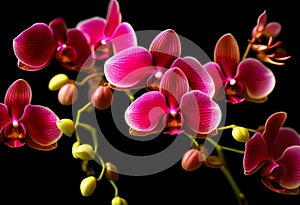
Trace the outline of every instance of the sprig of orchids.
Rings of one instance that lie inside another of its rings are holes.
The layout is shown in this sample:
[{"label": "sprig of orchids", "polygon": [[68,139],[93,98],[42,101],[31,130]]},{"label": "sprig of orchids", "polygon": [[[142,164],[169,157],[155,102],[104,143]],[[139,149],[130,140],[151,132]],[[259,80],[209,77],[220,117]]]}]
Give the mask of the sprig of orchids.
[{"label": "sprig of orchids", "polygon": [[[130,135],[140,137],[160,133],[173,136],[183,135],[191,139],[191,145],[181,157],[182,170],[194,171],[200,168],[203,164],[210,168],[218,168],[222,170],[233,189],[239,204],[248,204],[246,197],[239,188],[227,166],[223,151],[230,151],[244,155],[243,164],[245,176],[261,171],[262,183],[272,191],[284,194],[298,194],[300,183],[300,136],[293,128],[282,127],[287,117],[287,112],[281,111],[271,114],[264,124],[256,129],[251,129],[236,125],[220,125],[223,115],[222,102],[236,104],[245,102],[260,103],[266,102],[270,93],[275,89],[276,77],[266,64],[283,66],[290,57],[284,49],[280,47],[282,41],[275,41],[281,30],[281,25],[277,22],[267,22],[267,12],[263,11],[258,18],[256,26],[253,28],[246,51],[241,55],[239,45],[232,33],[222,35],[215,46],[213,60],[205,63],[200,62],[196,56],[182,56],[181,40],[175,30],[169,28],[157,34],[147,48],[138,44],[136,33],[130,24],[122,21],[119,3],[115,0],[109,1],[106,19],[98,16],[81,21],[73,28],[69,28],[63,18],[57,18],[48,23],[35,23],[23,31],[13,39],[13,47],[18,67],[26,71],[38,71],[47,67],[55,60],[67,71],[84,73],[85,77],[81,81],[72,79],[65,73],[56,73],[48,82],[49,91],[58,91],[58,101],[63,106],[73,105],[81,97],[78,89],[85,84],[89,88],[86,102],[77,112],[75,120],[57,116],[51,109],[44,106],[31,104],[32,92],[30,86],[25,79],[18,79],[8,87],[4,100],[0,105],[1,143],[16,149],[25,145],[43,151],[55,149],[62,134],[71,137],[75,136],[72,152],[74,158],[82,160],[82,169],[87,175],[80,184],[80,189],[83,196],[92,196],[98,182],[105,177],[112,185],[115,190],[115,195],[111,200],[111,205],[124,205],[128,202],[119,195],[116,183],[119,177],[118,165],[104,160],[98,151],[98,133],[92,125],[81,120],[82,114],[92,109],[107,110],[112,105],[115,90],[127,93],[129,104],[123,115],[128,126]],[[238,150],[220,145],[217,138],[224,129],[232,129],[232,136],[239,142],[245,143],[245,150]],[[93,144],[83,143],[80,136],[79,128],[90,131]],[[88,165],[91,160],[99,161],[103,168],[97,177],[95,171]],[[214,147],[217,154],[208,149],[207,143]],[[137,95],[134,90],[144,91]],[[250,51],[256,54],[251,58]]]}]

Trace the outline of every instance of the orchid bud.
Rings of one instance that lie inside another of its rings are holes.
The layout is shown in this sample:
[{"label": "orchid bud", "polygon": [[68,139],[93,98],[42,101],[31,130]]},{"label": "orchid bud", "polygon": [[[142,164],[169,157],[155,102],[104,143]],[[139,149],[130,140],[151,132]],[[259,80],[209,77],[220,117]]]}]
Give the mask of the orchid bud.
[{"label": "orchid bud", "polygon": [[76,154],[76,150],[80,144],[79,140],[78,142],[77,140],[74,144],[73,142],[72,149],[72,154],[74,158],[78,158],[78,156]]},{"label": "orchid bud", "polygon": [[91,97],[91,101],[94,107],[100,110],[104,110],[110,107],[113,99],[113,93],[109,87],[108,86],[100,85],[94,92]]},{"label": "orchid bud", "polygon": [[55,91],[60,89],[63,85],[69,82],[69,79],[67,75],[65,74],[58,74],[53,77],[52,78],[49,82],[48,87],[51,91]]},{"label": "orchid bud", "polygon": [[238,126],[234,126],[236,127],[233,127],[232,131],[232,135],[234,139],[240,142],[245,142],[249,140],[250,136],[249,132],[246,128]]},{"label": "orchid bud", "polygon": [[97,183],[97,179],[93,176],[89,176],[85,178],[81,181],[80,186],[80,190],[82,195],[85,196],[89,196],[95,191]]},{"label": "orchid bud", "polygon": [[74,131],[75,133],[75,129],[74,122],[70,119],[61,119],[57,121],[56,124],[60,131],[62,131],[65,135],[69,137],[73,136]]},{"label": "orchid bud", "polygon": [[203,161],[201,159],[201,152],[200,150],[191,148],[183,155],[181,162],[182,168],[187,171],[193,171],[199,168],[203,163]]},{"label": "orchid bud", "polygon": [[212,155],[210,156],[208,156],[205,161],[205,165],[210,168],[219,168],[223,166],[224,164],[224,163],[220,158],[220,157]]},{"label": "orchid bud", "polygon": [[128,205],[127,201],[125,199],[118,196],[116,196],[112,199],[111,204],[114,205]]},{"label": "orchid bud", "polygon": [[113,181],[117,181],[119,177],[119,172],[116,166],[110,162],[106,162],[105,165],[105,175],[107,178],[108,179]]},{"label": "orchid bud", "polygon": [[84,160],[93,160],[95,155],[95,153],[92,146],[88,144],[82,144],[78,146],[74,151],[74,153],[76,157],[81,159]]},{"label": "orchid bud", "polygon": [[78,91],[74,83],[66,83],[68,84],[64,84],[59,90],[58,94],[58,98],[59,102],[63,105],[70,105],[77,100],[78,96]]}]

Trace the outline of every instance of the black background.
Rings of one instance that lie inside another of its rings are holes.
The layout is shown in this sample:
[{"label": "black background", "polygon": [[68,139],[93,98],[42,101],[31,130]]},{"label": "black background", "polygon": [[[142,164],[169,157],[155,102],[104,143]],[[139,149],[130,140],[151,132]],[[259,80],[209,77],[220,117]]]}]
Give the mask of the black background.
[{"label": "black background", "polygon": [[[299,79],[298,75],[300,67],[299,42],[298,26],[299,22],[299,12],[295,1],[285,1],[278,3],[271,1],[240,1],[240,3],[228,1],[217,2],[213,1],[197,1],[187,0],[183,1],[157,0],[147,1],[119,0],[123,21],[130,23],[136,31],[147,30],[164,30],[171,27],[180,35],[194,42],[199,46],[212,58],[215,44],[222,35],[229,32],[235,36],[240,45],[241,51],[245,49],[253,27],[256,25],[257,18],[266,8],[268,15],[268,21],[279,21],[282,25],[282,31],[278,37],[282,41],[282,45],[292,57],[283,67],[269,65],[276,77],[277,83],[267,102],[263,104],[244,103],[237,105],[227,105],[226,124],[236,124],[254,129],[265,122],[268,116],[277,111],[286,111],[288,116],[285,126],[290,126],[300,132],[298,116]],[[83,197],[80,193],[79,184],[85,175],[81,172],[80,161],[73,158],[71,152],[71,148],[75,138],[62,137],[56,150],[49,152],[43,152],[24,147],[17,149],[12,149],[0,144],[0,204],[48,204],[53,203],[80,204],[109,204],[114,194],[113,188],[104,180],[98,183],[95,193],[89,197]],[[34,2],[30,0],[21,2],[7,1],[1,8],[0,51],[1,72],[0,83],[0,98],[4,99],[4,95],[9,85],[18,78],[22,78],[28,81],[32,87],[33,94],[32,103],[48,106],[62,118],[71,117],[71,112],[65,111],[70,109],[62,106],[57,101],[57,93],[49,91],[47,85],[49,80],[55,73],[63,71],[58,64],[54,64],[45,69],[34,73],[21,70],[17,68],[17,61],[12,49],[12,39],[22,31],[37,22],[48,23],[55,18],[61,16],[66,20],[68,27],[73,27],[81,20],[95,16],[106,17],[108,0],[73,1],[65,0],[42,1]],[[179,163],[162,172],[148,176],[131,176],[121,175],[117,184],[119,188],[119,194],[127,200],[130,205],[145,204],[238,204],[231,188],[220,170],[202,167],[196,172],[183,172]],[[269,190],[261,184],[259,175],[244,176],[242,166],[242,156],[237,154],[225,152],[229,166],[241,189],[245,193],[250,205],[261,205],[267,203],[277,205],[295,205],[300,203],[299,195],[293,196],[279,195]],[[224,133],[226,139],[220,142],[238,148],[243,148],[241,144],[234,142],[230,137],[230,132]],[[139,149],[133,146],[129,149]]]}]

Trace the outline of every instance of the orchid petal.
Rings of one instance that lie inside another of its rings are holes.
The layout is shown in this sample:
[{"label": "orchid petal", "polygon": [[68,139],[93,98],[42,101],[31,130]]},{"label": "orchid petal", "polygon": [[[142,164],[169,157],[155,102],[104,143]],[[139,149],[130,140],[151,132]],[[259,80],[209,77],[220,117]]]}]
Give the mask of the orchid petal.
[{"label": "orchid petal", "polygon": [[245,150],[243,162],[244,172],[246,175],[253,174],[267,162],[272,159],[271,158],[267,151],[267,146],[266,142],[262,136],[261,133],[257,132],[246,142],[245,146]]},{"label": "orchid petal", "polygon": [[216,44],[214,52],[214,62],[218,63],[227,77],[232,77],[235,75],[236,71],[238,65],[240,60],[240,56],[239,47],[237,42],[233,35],[229,33],[227,33],[220,38]]},{"label": "orchid petal", "polygon": [[142,47],[135,46],[126,49],[118,53],[111,57],[105,62],[104,67],[104,72],[107,79],[109,83],[116,87],[114,89],[128,89],[139,88],[144,87],[147,79],[151,74],[155,72],[155,68],[152,65],[152,57],[148,50]]},{"label": "orchid petal", "polygon": [[59,17],[57,18],[56,18],[50,22],[49,26],[52,30],[55,38],[57,42],[64,43],[67,41],[67,27],[65,22],[63,18]]},{"label": "orchid petal", "polygon": [[252,33],[252,38],[257,38],[261,36],[257,36],[261,34],[259,33],[262,32],[265,27],[267,20],[267,14],[265,9],[263,12],[264,13],[261,13],[257,20],[257,25],[253,28]]},{"label": "orchid petal", "polygon": [[16,37],[13,40],[13,49],[15,54],[19,61],[28,66],[29,66],[30,70],[35,71],[44,68],[49,65],[54,56],[55,50],[58,46],[53,36],[52,31],[49,26],[43,23],[36,23],[22,32]]},{"label": "orchid petal", "polygon": [[2,103],[0,103],[0,117],[1,115],[0,120],[0,132],[2,132],[2,130],[5,126],[6,125],[11,122],[11,119],[9,115],[8,109],[6,105]]},{"label": "orchid petal", "polygon": [[95,46],[99,40],[100,40],[105,37],[104,31],[106,24],[106,20],[100,17],[94,17],[80,21],[77,25],[76,28],[84,32],[87,37],[88,35],[89,41],[89,43],[93,46]]},{"label": "orchid petal", "polygon": [[161,80],[160,85],[159,91],[166,97],[167,101],[169,107],[173,109],[178,107],[180,100],[183,95],[189,91],[189,89],[188,80],[183,72],[178,68],[171,68],[166,71]]},{"label": "orchid petal", "polygon": [[4,102],[7,106],[11,115],[12,119],[16,120],[20,118],[23,113],[25,106],[29,104],[31,101],[32,93],[30,85],[24,80],[22,79],[18,79],[11,84],[6,93],[5,97]]},{"label": "orchid petal", "polygon": [[196,58],[190,57],[186,57],[182,58],[179,58],[175,60],[171,66],[172,67],[177,67],[181,69],[187,77],[189,84],[189,85],[192,90],[199,90],[203,92],[211,97],[213,97],[215,92],[214,82],[212,78]]},{"label": "orchid petal", "polygon": [[265,177],[263,178],[262,179],[262,183],[271,190],[277,193],[282,193],[286,192],[286,189],[281,187],[279,188],[275,187],[271,182],[269,178]]},{"label": "orchid petal", "polygon": [[179,57],[181,53],[181,45],[179,37],[175,31],[171,29],[166,29],[157,35],[152,42],[149,48],[149,50],[153,57],[153,65],[156,66],[164,68],[169,68],[175,59]]},{"label": "orchid petal", "polygon": [[137,46],[137,40],[135,32],[130,24],[125,22],[126,23],[121,23],[116,29],[111,38],[112,44],[113,42],[114,53],[117,53],[129,47],[133,46]]},{"label": "orchid petal", "polygon": [[300,186],[300,162],[299,164],[300,156],[300,147],[299,145],[295,145],[290,147],[286,149],[282,155],[277,161],[278,163],[286,169],[286,174],[280,179],[279,184],[283,187],[289,189],[294,189]]},{"label": "orchid petal", "polygon": [[113,33],[116,28],[121,22],[121,15],[118,1],[116,0],[110,0],[108,7],[107,14],[106,18],[107,22],[105,30],[105,35],[108,37],[110,37]]},{"label": "orchid petal", "polygon": [[24,113],[22,117],[18,122],[23,123],[26,128],[27,132],[27,137],[31,137],[34,142],[42,146],[47,146],[51,145],[56,142],[62,136],[62,132],[57,127],[56,123],[59,118],[55,114],[55,113],[48,108],[43,106],[35,105],[27,105],[24,110]]},{"label": "orchid petal", "polygon": [[211,132],[216,129],[219,125],[221,118],[221,111],[219,105],[212,100],[209,96],[202,92],[198,90],[193,90],[183,95],[181,99],[180,108],[182,114],[184,118],[184,126],[187,126],[195,132],[202,134],[206,134]]},{"label": "orchid petal", "polygon": [[258,60],[253,58],[247,58],[240,63],[238,67],[237,73],[235,78],[241,82],[242,82],[245,87],[246,100],[248,98],[252,100],[253,101],[262,99],[268,96],[273,90],[275,86],[275,77],[272,71],[268,68],[262,63]]},{"label": "orchid petal", "polygon": [[281,29],[281,24],[277,22],[271,22],[267,24],[264,29],[263,34],[264,36],[271,37],[275,38],[280,33]]},{"label": "orchid petal", "polygon": [[55,149],[57,147],[58,143],[56,142],[50,145],[44,146],[41,145],[36,143],[37,142],[35,142],[29,137],[28,136],[25,140],[27,146],[28,146],[35,149],[43,151],[49,151]]},{"label": "orchid petal", "polygon": [[166,114],[169,108],[167,106],[165,97],[160,92],[156,91],[147,92],[139,97],[126,109],[125,114],[125,119],[128,125],[133,129],[138,131],[149,132],[153,132],[151,131],[156,130],[162,131],[165,126],[163,123],[163,118]]},{"label": "orchid petal", "polygon": [[279,158],[284,151],[287,148],[295,145],[300,146],[300,137],[298,133],[293,129],[289,128],[280,128],[276,137],[274,141],[273,150],[273,158],[275,159]]}]

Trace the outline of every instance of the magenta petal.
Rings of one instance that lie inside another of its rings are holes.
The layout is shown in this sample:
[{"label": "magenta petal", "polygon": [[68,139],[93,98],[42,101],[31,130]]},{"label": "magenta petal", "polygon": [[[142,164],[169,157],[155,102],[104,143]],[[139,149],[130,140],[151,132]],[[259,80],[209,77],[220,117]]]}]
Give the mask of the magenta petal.
[{"label": "magenta petal", "polygon": [[0,117],[1,115],[0,120],[0,133],[5,126],[6,125],[11,122],[11,119],[9,115],[8,109],[6,105],[2,103],[0,103]]},{"label": "magenta petal", "polygon": [[41,145],[36,143],[37,142],[35,142],[29,137],[28,136],[25,140],[27,146],[28,146],[35,149],[43,151],[49,151],[55,149],[57,146],[57,142],[54,143],[50,145],[44,146]]},{"label": "magenta petal", "polygon": [[110,37],[113,33],[116,28],[121,22],[121,15],[118,1],[116,0],[110,0],[108,7],[106,19],[107,20],[107,24],[105,30],[105,35],[108,37]]},{"label": "magenta petal", "polygon": [[19,119],[23,113],[25,106],[29,104],[31,101],[32,93],[30,85],[24,80],[22,79],[18,79],[11,84],[6,93],[5,97],[4,102],[7,106],[12,117],[12,119]]},{"label": "magenta petal", "polygon": [[59,18],[56,18],[50,22],[49,26],[52,30],[54,35],[57,42],[64,43],[67,41],[67,26],[63,18],[61,17],[57,17]]},{"label": "magenta petal", "polygon": [[153,65],[164,68],[169,68],[175,59],[179,57],[181,53],[181,43],[179,37],[175,31],[171,29],[166,29],[157,35],[152,42],[149,48],[149,50],[153,57]]},{"label": "magenta petal", "polygon": [[286,174],[281,178],[279,184],[283,187],[288,189],[292,189],[296,188],[300,186],[300,165],[299,160],[300,162],[300,146],[295,145],[290,147],[286,149],[282,155],[277,161],[277,163],[284,167],[286,170]]},{"label": "magenta petal", "polygon": [[124,50],[114,55],[107,60],[104,65],[104,72],[107,79],[109,83],[116,87],[116,89],[129,89],[145,87],[146,81],[149,76],[156,71],[152,64],[152,57],[148,50],[142,47],[135,46]]},{"label": "magenta petal", "polygon": [[137,40],[135,32],[130,24],[125,22],[126,23],[121,23],[116,29],[112,36],[111,35],[111,40],[113,44],[114,49],[114,53],[117,53],[129,47],[133,46],[137,46]]},{"label": "magenta petal", "polygon": [[267,24],[264,29],[263,34],[268,37],[272,37],[275,38],[280,33],[281,29],[281,24],[280,24],[277,22],[271,22]]},{"label": "magenta petal", "polygon": [[267,97],[273,90],[275,86],[275,77],[272,71],[261,62],[259,60],[252,58],[247,58],[240,63],[238,68],[237,73],[235,78],[241,82],[242,82],[245,87],[245,91],[248,98],[255,100],[258,99],[258,100]]},{"label": "magenta petal", "polygon": [[161,80],[159,90],[162,94],[166,97],[168,106],[172,109],[177,108],[179,104],[180,100],[183,95],[189,91],[189,88],[188,81],[184,73],[178,68],[171,68],[166,71]]},{"label": "magenta petal", "polygon": [[196,58],[190,57],[182,57],[184,58],[179,58],[175,60],[171,67],[177,67],[181,69],[187,77],[189,84],[190,88],[193,90],[199,90],[203,92],[211,97],[213,97],[215,93],[215,89],[214,82],[211,76],[210,75],[204,68]]},{"label": "magenta petal", "polygon": [[76,28],[84,32],[85,34],[88,38],[91,45],[94,46],[96,45],[98,41],[105,37],[104,31],[106,24],[106,20],[100,17],[94,17],[80,21],[77,25]]},{"label": "magenta petal", "polygon": [[55,113],[48,108],[43,106],[35,105],[27,105],[24,110],[24,114],[20,120],[18,122],[23,123],[27,131],[27,137],[31,137],[34,142],[42,146],[48,146],[58,141],[61,136],[62,136],[62,132],[57,127],[56,123],[59,118],[55,114]]},{"label": "magenta petal", "polygon": [[267,145],[261,134],[262,133],[257,132],[246,142],[245,146],[245,150],[243,162],[244,172],[246,175],[255,173],[259,168],[267,162],[271,160],[271,158],[268,153],[267,150]]},{"label": "magenta petal", "polygon": [[140,131],[147,132],[151,132],[154,130],[158,130],[162,131],[165,126],[163,123],[163,118],[166,114],[168,110],[165,97],[160,92],[156,91],[151,91],[144,94],[139,97],[129,106],[125,112],[125,119],[128,125],[135,130]]},{"label": "magenta petal", "polygon": [[53,36],[52,31],[49,26],[43,23],[36,23],[22,32],[16,37],[13,40],[13,49],[16,56],[20,62],[30,67],[31,70],[38,70],[43,68],[49,65],[54,56],[55,50],[58,45]]},{"label": "magenta petal", "polygon": [[75,50],[77,53],[77,57],[74,62],[72,62],[77,68],[88,67],[90,67],[93,63],[92,59],[91,61],[91,56],[92,52],[91,48],[88,42],[83,33],[83,32],[78,29],[69,29],[67,33],[68,41],[65,43],[69,46],[72,46]]},{"label": "magenta petal", "polygon": [[201,134],[206,134],[211,132],[218,127],[221,120],[221,111],[219,105],[216,103],[207,95],[198,90],[193,90],[183,95],[181,99],[180,108],[182,114],[184,119],[184,126],[187,126],[195,132]]},{"label": "magenta petal", "polygon": [[273,158],[275,159],[279,158],[284,151],[286,149],[291,146],[298,145],[296,146],[300,146],[300,136],[294,129],[288,128],[280,128],[276,137],[274,141],[273,150]]}]

